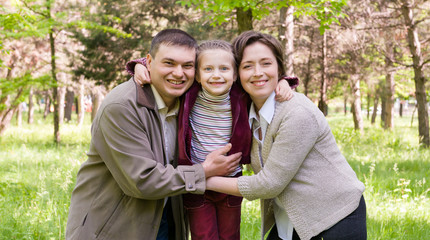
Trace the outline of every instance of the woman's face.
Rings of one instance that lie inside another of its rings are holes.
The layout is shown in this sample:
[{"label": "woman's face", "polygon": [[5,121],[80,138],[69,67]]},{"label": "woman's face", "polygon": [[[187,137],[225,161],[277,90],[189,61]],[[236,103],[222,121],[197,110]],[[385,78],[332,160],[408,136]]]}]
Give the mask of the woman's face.
[{"label": "woman's face", "polygon": [[258,110],[261,108],[266,100],[275,89],[278,83],[278,67],[276,58],[271,49],[264,44],[259,42],[255,42],[245,48],[243,53],[243,57],[239,67],[240,80],[244,89],[250,96]]}]

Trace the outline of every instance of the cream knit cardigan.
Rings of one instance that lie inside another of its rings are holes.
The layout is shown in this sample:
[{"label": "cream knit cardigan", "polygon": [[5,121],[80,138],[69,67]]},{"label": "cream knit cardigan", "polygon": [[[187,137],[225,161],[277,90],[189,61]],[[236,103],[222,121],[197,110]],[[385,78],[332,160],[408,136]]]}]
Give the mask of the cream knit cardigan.
[{"label": "cream knit cardigan", "polygon": [[262,239],[274,223],[272,204],[272,199],[278,197],[293,224],[295,229],[302,240],[307,240],[332,226],[347,216],[357,208],[364,189],[364,184],[358,180],[357,176],[339,150],[334,137],[324,116],[318,108],[305,95],[298,93],[294,93],[294,97],[289,101],[281,103],[276,102],[275,112],[272,121],[267,129],[262,149],[263,167],[261,166],[257,141],[253,140],[251,154],[251,165],[256,175],[250,176],[243,176],[238,179],[239,192],[248,200],[261,199],[262,226]]}]

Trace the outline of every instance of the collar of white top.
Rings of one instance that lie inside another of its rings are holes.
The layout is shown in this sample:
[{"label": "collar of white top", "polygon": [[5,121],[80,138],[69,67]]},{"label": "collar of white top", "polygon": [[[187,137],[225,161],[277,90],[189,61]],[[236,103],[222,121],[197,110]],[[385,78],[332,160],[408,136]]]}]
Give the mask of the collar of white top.
[{"label": "collar of white top", "polygon": [[264,104],[260,110],[259,111],[257,116],[256,110],[253,103],[251,106],[249,114],[249,122],[251,128],[254,119],[259,122],[260,122],[259,117],[264,119],[268,124],[270,124],[273,118],[275,109],[275,92],[272,92],[272,93],[266,100]]}]

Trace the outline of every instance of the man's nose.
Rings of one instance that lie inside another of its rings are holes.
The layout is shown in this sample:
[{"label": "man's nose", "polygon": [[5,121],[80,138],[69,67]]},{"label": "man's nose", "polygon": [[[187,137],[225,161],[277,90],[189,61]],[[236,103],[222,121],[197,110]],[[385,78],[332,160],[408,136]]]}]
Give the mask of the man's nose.
[{"label": "man's nose", "polygon": [[173,72],[172,71],[173,76],[177,78],[181,78],[182,77],[184,73],[183,69],[181,65],[177,65],[179,66],[176,66]]}]

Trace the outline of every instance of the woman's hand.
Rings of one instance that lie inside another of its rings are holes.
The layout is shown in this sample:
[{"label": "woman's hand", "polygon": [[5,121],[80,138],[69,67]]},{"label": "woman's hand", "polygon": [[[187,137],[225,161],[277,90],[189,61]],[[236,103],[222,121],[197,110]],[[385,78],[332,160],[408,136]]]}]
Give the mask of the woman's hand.
[{"label": "woman's hand", "polygon": [[288,81],[284,79],[280,80],[282,81],[279,81],[277,86],[275,90],[276,95],[275,98],[276,101],[281,102],[289,100],[294,96],[293,93],[293,91],[289,85]]},{"label": "woman's hand", "polygon": [[137,64],[136,63],[134,71],[135,69],[134,81],[141,86],[142,86],[145,84],[150,84],[151,82],[150,75],[147,69],[144,65],[140,64]]}]

